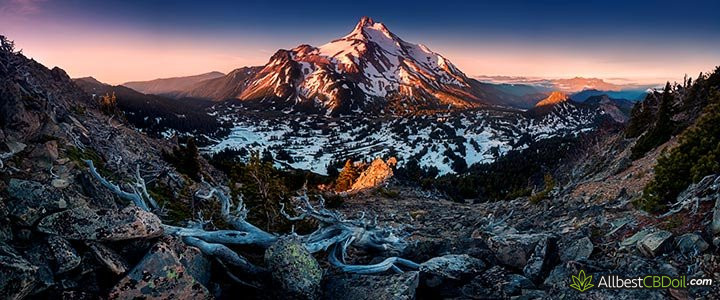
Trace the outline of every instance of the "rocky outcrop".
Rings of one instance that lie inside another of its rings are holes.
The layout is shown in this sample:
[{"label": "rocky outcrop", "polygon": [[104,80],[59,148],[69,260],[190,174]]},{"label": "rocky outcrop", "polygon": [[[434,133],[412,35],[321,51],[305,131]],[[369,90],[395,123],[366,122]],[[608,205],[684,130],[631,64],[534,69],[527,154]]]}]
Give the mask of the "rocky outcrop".
[{"label": "rocky outcrop", "polygon": [[85,240],[116,241],[140,238],[148,238],[160,236],[163,232],[161,221],[156,215],[146,212],[135,206],[131,206],[120,210],[95,210],[84,207],[77,208],[56,213],[48,216],[39,223],[38,230],[49,234],[55,234],[71,240]]},{"label": "rocky outcrop", "polygon": [[392,157],[385,161],[380,158],[376,158],[359,176],[352,185],[350,192],[353,192],[376,187],[383,184],[393,176],[393,169],[397,163],[397,158]]}]

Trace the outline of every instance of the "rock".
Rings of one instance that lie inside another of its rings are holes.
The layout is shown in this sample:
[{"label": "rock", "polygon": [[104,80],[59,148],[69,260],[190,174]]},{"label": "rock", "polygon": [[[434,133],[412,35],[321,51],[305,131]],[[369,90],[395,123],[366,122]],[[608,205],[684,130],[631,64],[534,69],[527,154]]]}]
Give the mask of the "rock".
[{"label": "rock", "polygon": [[503,235],[493,236],[488,239],[488,245],[495,255],[496,259],[503,264],[518,269],[524,268],[535,249],[535,247],[539,241],[547,236],[543,234],[507,234]]},{"label": "rock", "polygon": [[557,288],[569,285],[567,284],[570,277],[570,272],[565,264],[560,264],[554,268],[546,278],[542,285],[552,288]]},{"label": "rock", "polygon": [[40,218],[54,211],[67,208],[68,204],[60,192],[49,186],[33,181],[22,180],[13,178],[10,181],[7,189],[9,196],[12,200],[9,204],[9,211],[11,216],[19,220],[20,225],[27,226],[31,226]]},{"label": "rock", "polygon": [[528,289],[533,289],[536,287],[531,280],[521,275],[517,274],[509,274],[505,280],[506,283],[502,287],[504,295],[509,296],[513,296],[521,294],[523,290]]},{"label": "rock", "polygon": [[408,300],[415,299],[416,290],[419,282],[419,272],[413,271],[400,274],[386,275],[370,275],[348,274],[341,274],[337,276],[332,276],[323,283],[323,299],[344,299],[348,300],[381,299]]},{"label": "rock", "polygon": [[457,296],[458,288],[463,281],[467,282],[485,269],[485,263],[481,260],[471,257],[465,253],[461,255],[447,255],[433,258],[421,264],[420,269],[420,274],[421,286],[430,288],[443,297],[453,297]]},{"label": "rock", "polygon": [[90,241],[86,243],[90,248],[95,258],[100,262],[112,272],[117,275],[124,274],[129,269],[128,265],[123,258],[111,249],[98,242]]},{"label": "rock", "polygon": [[677,248],[681,253],[686,254],[691,254],[695,255],[699,254],[703,252],[709,248],[709,244],[699,235],[694,233],[687,233],[680,236],[675,239],[675,244]]},{"label": "rock", "polygon": [[504,293],[506,289],[508,275],[510,274],[507,270],[500,266],[494,266],[474,278],[467,284],[460,289],[463,296],[473,299],[495,299],[508,298]]},{"label": "rock", "polygon": [[64,273],[68,271],[72,270],[79,266],[81,262],[81,258],[76,251],[69,242],[65,239],[61,237],[57,236],[49,236],[47,242],[50,250],[54,258],[57,273]]},{"label": "rock", "polygon": [[421,276],[427,280],[428,286],[432,287],[437,286],[430,283],[439,283],[445,280],[459,280],[468,279],[473,277],[485,269],[485,263],[479,259],[471,257],[465,253],[461,255],[447,255],[433,258],[421,264],[420,268]]},{"label": "rock", "polygon": [[163,231],[161,222],[158,217],[135,206],[131,206],[120,210],[109,210],[105,209],[97,210],[81,207],[56,213],[48,216],[41,220],[38,226],[38,230],[45,233],[58,235],[71,240],[85,240],[116,241],[140,238],[150,238],[162,235]]},{"label": "rock", "polygon": [[53,259],[52,252],[47,242],[43,239],[38,238],[33,240],[29,248],[23,250],[23,256],[33,265],[37,267],[37,271],[35,275],[36,279],[36,283],[32,293],[35,294],[39,293],[57,284],[55,280],[55,275],[51,267],[52,261]]},{"label": "rock", "polygon": [[535,282],[540,282],[550,271],[557,259],[556,258],[557,248],[556,239],[552,237],[545,237],[537,244],[533,253],[529,259],[523,270],[524,275]]},{"label": "rock", "polygon": [[524,290],[522,291],[522,295],[515,297],[510,298],[513,300],[523,300],[540,299],[544,299],[548,298],[546,292],[541,290],[530,289],[528,290]]},{"label": "rock", "polygon": [[656,232],[649,234],[640,240],[637,244],[638,250],[644,255],[651,258],[663,253],[666,249],[673,234],[665,230],[661,230]]},{"label": "rock", "polygon": [[70,182],[66,179],[60,178],[56,178],[51,181],[51,185],[56,188],[65,188],[69,186]]},{"label": "rock", "polygon": [[625,248],[630,247],[637,245],[637,242],[641,240],[651,233],[655,232],[656,230],[655,228],[649,227],[641,230],[630,237],[624,240],[620,243],[621,248]]},{"label": "rock", "polygon": [[280,240],[268,248],[265,253],[265,262],[268,269],[272,271],[272,280],[277,288],[278,297],[296,299],[314,299],[318,297],[323,273],[318,263],[297,238],[289,237]]},{"label": "rock", "polygon": [[53,140],[45,142],[44,144],[37,145],[29,155],[30,158],[37,162],[40,162],[42,166],[52,166],[53,162],[57,160],[59,155],[58,152],[57,141]]},{"label": "rock", "polygon": [[4,244],[0,244],[0,295],[6,299],[21,299],[25,297],[33,291],[37,280],[36,275],[38,268],[19,255],[14,249]]},{"label": "rock", "polygon": [[350,191],[358,191],[379,186],[393,176],[393,168],[397,161],[393,156],[386,162],[380,158],[376,158],[367,169],[362,172],[351,187]]},{"label": "rock", "polygon": [[141,261],[122,279],[111,289],[108,299],[211,299],[212,297],[206,288],[189,275],[172,246],[162,241],[154,245]]},{"label": "rock", "polygon": [[560,247],[560,257],[561,261],[566,262],[572,260],[584,260],[589,258],[594,248],[592,241],[588,237],[584,237],[577,240],[572,243],[567,247]]},{"label": "rock", "polygon": [[717,197],[713,210],[712,220],[711,222],[710,229],[713,234],[716,235],[720,234],[720,196],[715,196]]},{"label": "rock", "polygon": [[179,254],[180,260],[189,274],[199,282],[207,287],[210,280],[211,270],[210,272],[211,262],[198,248],[186,245],[180,238],[165,236],[162,240],[174,247],[175,252]]}]

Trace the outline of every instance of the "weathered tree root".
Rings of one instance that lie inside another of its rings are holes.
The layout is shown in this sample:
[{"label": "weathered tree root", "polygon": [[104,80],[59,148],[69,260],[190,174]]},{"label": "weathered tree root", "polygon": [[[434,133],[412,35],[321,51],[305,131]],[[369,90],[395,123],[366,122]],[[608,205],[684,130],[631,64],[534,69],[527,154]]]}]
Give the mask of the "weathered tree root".
[{"label": "weathered tree root", "polygon": [[[293,199],[298,203],[296,210],[302,214],[294,217],[287,214],[282,205],[281,214],[291,220],[298,220],[308,217],[318,220],[320,224],[318,229],[310,234],[300,237],[305,247],[312,253],[329,250],[329,260],[332,265],[345,272],[361,274],[375,274],[391,270],[402,273],[404,269],[419,270],[419,264],[397,257],[389,257],[380,263],[371,265],[345,265],[348,246],[353,246],[364,249],[385,251],[390,250],[401,251],[407,244],[390,228],[377,227],[377,220],[367,221],[362,217],[356,220],[345,219],[341,214],[324,208],[324,200],[321,196],[318,208],[312,205],[305,189]],[[185,227],[163,225],[165,234],[179,236],[186,244],[200,249],[204,254],[217,259],[224,266],[231,266],[240,270],[245,274],[253,276],[266,276],[268,271],[252,263],[225,245],[257,245],[266,249],[278,240],[278,236],[264,231],[246,221],[247,210],[243,203],[242,198],[238,199],[235,210],[231,210],[233,203],[221,187],[213,187],[203,180],[209,191],[204,195],[199,190],[194,195],[205,200],[213,198],[219,199],[222,218],[236,230],[203,230],[201,223]],[[137,168],[132,192],[123,191],[119,186],[108,181],[99,174],[91,161],[86,160],[90,172],[94,178],[121,198],[130,201],[144,210],[157,209],[157,204],[147,191],[145,183]],[[228,270],[228,275],[234,279],[238,278]]]}]

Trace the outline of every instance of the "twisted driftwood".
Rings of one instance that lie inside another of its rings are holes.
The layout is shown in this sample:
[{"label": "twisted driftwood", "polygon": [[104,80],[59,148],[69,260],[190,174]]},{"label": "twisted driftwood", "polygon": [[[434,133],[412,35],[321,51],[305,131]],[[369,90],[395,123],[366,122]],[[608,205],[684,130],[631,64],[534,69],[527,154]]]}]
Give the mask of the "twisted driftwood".
[{"label": "twisted driftwood", "polygon": [[[353,220],[344,218],[340,213],[324,208],[324,200],[321,196],[317,207],[311,204],[305,188],[303,188],[302,193],[292,199],[297,203],[296,210],[301,213],[297,216],[290,216],[285,210],[282,204],[281,214],[292,221],[310,217],[320,222],[319,228],[310,234],[300,237],[305,247],[312,253],[323,251],[329,251],[328,259],[331,264],[345,272],[364,274],[381,273],[390,270],[401,272],[405,269],[418,270],[419,264],[397,257],[390,257],[377,264],[369,265],[350,265],[345,263],[348,247],[352,246],[368,250],[387,250],[402,251],[406,245],[402,238],[398,237],[393,229],[377,226],[377,220],[368,221],[363,217]],[[202,228],[202,223],[195,223],[186,227],[163,225],[166,234],[181,237],[185,243],[201,250],[204,254],[217,259],[224,266],[231,266],[240,270],[245,274],[253,276],[266,276],[268,271],[252,263],[225,245],[255,245],[266,248],[275,243],[280,236],[265,231],[246,221],[247,211],[240,196],[235,204],[227,195],[224,187],[214,187],[202,180],[208,192],[203,193],[199,190],[195,193],[196,197],[207,200],[214,198],[220,202],[221,206],[220,210],[223,220],[232,226],[235,230],[218,230],[210,231]],[[139,166],[136,170],[135,183],[131,186],[132,192],[124,191],[120,186],[110,182],[98,173],[91,160],[86,160],[90,172],[94,178],[121,198],[130,201],[145,211],[158,208],[156,202],[148,193],[145,181],[140,175]],[[232,279],[238,278],[228,271]]]}]

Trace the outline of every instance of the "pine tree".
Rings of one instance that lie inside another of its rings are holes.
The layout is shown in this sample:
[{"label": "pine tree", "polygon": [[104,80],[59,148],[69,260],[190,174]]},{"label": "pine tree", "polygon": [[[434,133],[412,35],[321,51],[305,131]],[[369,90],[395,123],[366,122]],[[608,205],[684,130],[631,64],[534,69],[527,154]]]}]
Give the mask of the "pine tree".
[{"label": "pine tree", "polygon": [[675,129],[675,125],[672,119],[672,108],[674,97],[670,83],[667,82],[658,107],[658,111],[655,117],[655,121],[653,127],[640,137],[632,149],[631,159],[637,159],[643,156],[649,151],[664,143],[670,139]]},{"label": "pine tree", "polygon": [[102,95],[100,100],[101,110],[104,114],[109,115],[114,115],[118,112],[117,105],[117,98],[115,94],[115,92],[113,92],[111,96],[108,92],[103,97]]},{"label": "pine tree", "polygon": [[353,164],[352,160],[347,160],[336,181],[335,188],[336,191],[344,191],[349,190],[354,182],[359,176],[358,170]]}]

